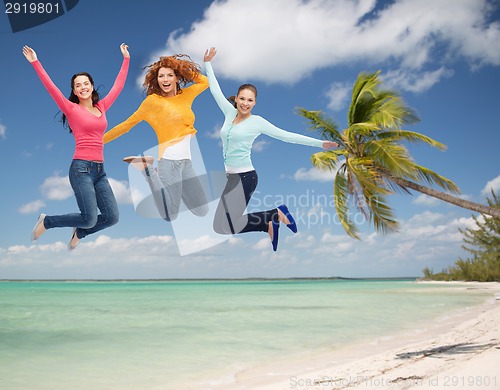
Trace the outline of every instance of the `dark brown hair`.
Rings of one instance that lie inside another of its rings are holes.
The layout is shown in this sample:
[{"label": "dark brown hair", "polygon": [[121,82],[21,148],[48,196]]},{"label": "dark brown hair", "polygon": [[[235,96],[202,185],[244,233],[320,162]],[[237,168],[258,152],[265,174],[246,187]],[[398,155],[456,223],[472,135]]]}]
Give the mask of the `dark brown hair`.
[{"label": "dark brown hair", "polygon": [[[79,76],[86,76],[89,80],[93,88],[92,97],[92,105],[95,106],[98,102],[100,100],[100,96],[98,92],[94,86],[94,81],[92,77],[89,73],[85,72],[79,72],[81,73],[74,74],[71,79],[71,92],[68,100],[74,103],[79,103],[79,99],[74,93],[74,80]],[[72,133],[72,130],[67,121],[67,116],[63,112],[61,120],[64,126],[68,128],[70,133]]]},{"label": "dark brown hair", "polygon": [[256,99],[257,97],[257,89],[254,85],[250,84],[242,84],[238,89],[237,95],[228,97],[228,101],[232,103],[236,109],[237,105],[236,102],[236,98],[239,93],[243,90],[247,89],[253,92],[255,96]]}]

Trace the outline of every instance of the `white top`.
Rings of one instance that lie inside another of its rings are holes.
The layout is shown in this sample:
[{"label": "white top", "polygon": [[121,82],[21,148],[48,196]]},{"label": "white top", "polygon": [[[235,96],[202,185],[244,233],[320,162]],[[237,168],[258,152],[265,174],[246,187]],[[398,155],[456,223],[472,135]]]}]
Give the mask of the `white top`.
[{"label": "white top", "polygon": [[191,159],[191,155],[190,142],[192,135],[187,135],[180,141],[169,147],[165,148],[162,158],[172,160],[176,160]]}]

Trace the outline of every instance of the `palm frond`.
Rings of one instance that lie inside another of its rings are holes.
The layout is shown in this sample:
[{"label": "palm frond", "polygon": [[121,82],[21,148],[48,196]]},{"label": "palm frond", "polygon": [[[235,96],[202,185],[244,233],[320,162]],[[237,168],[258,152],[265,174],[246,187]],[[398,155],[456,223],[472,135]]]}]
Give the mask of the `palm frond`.
[{"label": "palm frond", "polygon": [[311,161],[313,166],[321,170],[327,170],[334,171],[339,161],[339,157],[342,157],[344,154],[342,150],[331,150],[325,151],[315,153],[311,157]]},{"label": "palm frond", "polygon": [[399,227],[399,224],[395,218],[394,212],[387,202],[385,197],[379,193],[365,193],[365,200],[367,203],[367,207],[370,211],[370,219],[373,224],[376,231],[386,234],[398,231]]},{"label": "palm frond", "polygon": [[446,145],[439,142],[429,137],[417,132],[406,130],[399,129],[394,131],[385,131],[378,134],[378,137],[382,139],[391,139],[395,142],[403,140],[410,142],[423,142],[443,151],[447,149]]},{"label": "palm frond", "polygon": [[440,175],[433,171],[420,165],[414,164],[414,168],[419,181],[424,181],[431,185],[435,184],[436,185],[446,190],[456,194],[460,193],[460,190],[456,184],[450,180],[445,177]]},{"label": "palm frond", "polygon": [[350,108],[348,114],[348,122],[349,126],[355,123],[364,122],[371,122],[387,129],[398,129],[404,124],[418,123],[419,119],[417,113],[407,105],[397,91],[381,88],[381,82],[379,78],[380,71],[373,73],[360,73],[353,87],[353,94]]},{"label": "palm frond", "polygon": [[385,185],[385,180],[374,169],[367,158],[361,158],[357,159],[350,159],[348,167],[348,176],[350,183],[351,193],[355,199],[357,209],[372,223],[375,229],[384,234],[397,231],[399,225],[395,219],[393,211],[386,201],[385,195],[389,195],[393,193],[392,189]]},{"label": "palm frond", "polygon": [[346,161],[346,165],[349,172],[359,185],[362,192],[389,194],[393,192],[386,186],[373,161],[373,160],[367,157],[360,157],[358,158],[350,158]]},{"label": "palm frond", "polygon": [[308,120],[309,130],[312,131],[319,132],[324,139],[332,140],[342,145],[342,137],[338,129],[338,125],[332,120],[328,118],[320,111],[310,111],[298,106],[297,111],[300,115]]},{"label": "palm frond", "polygon": [[359,155],[361,151],[363,143],[369,140],[377,138],[377,133],[381,130],[378,125],[366,122],[365,122],[351,124],[344,132],[344,137],[346,141],[346,147],[352,154]]},{"label": "palm frond", "polygon": [[394,130],[401,128],[401,126],[418,122],[419,120],[418,116],[415,111],[405,104],[403,100],[396,91],[388,90],[378,90],[376,97],[371,103],[372,105],[372,113],[370,119],[373,123],[377,123],[382,127],[387,129]]},{"label": "palm frond", "polygon": [[410,155],[404,146],[394,142],[390,139],[383,139],[379,140],[371,141],[365,143],[363,149],[363,155],[370,156],[374,165],[383,167],[393,173],[394,175],[404,177],[410,177],[414,172],[414,166]]},{"label": "palm frond", "polygon": [[359,231],[357,227],[351,220],[349,217],[349,194],[347,177],[343,171],[339,170],[335,176],[334,185],[334,200],[336,212],[339,219],[344,229],[348,235],[359,240],[360,238],[358,234]]},{"label": "palm frond", "polygon": [[364,72],[360,73],[353,87],[351,103],[348,114],[348,125],[367,121],[371,107],[370,101],[375,97],[377,89],[380,83],[378,76],[380,71],[373,73],[368,73]]}]

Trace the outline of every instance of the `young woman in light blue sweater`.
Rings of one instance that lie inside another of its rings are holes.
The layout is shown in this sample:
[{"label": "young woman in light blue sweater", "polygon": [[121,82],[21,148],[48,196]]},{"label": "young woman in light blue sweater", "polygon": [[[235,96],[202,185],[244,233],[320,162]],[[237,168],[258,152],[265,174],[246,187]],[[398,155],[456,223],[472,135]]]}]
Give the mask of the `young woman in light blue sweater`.
[{"label": "young woman in light blue sweater", "polygon": [[330,149],[339,146],[334,142],[320,140],[283,130],[275,126],[260,116],[250,114],[256,102],[257,92],[256,88],[250,84],[244,84],[239,87],[237,96],[229,100],[223,95],[214,73],[210,62],[217,53],[213,47],[205,52],[204,59],[210,90],[219,107],[224,114],[225,118],[220,134],[222,140],[224,161],[227,178],[227,182],[222,194],[215,214],[213,226],[215,231],[220,234],[236,234],[250,232],[267,232],[271,238],[273,250],[277,250],[280,221],[296,234],[297,226],[286,205],[281,205],[276,208],[269,210],[244,214],[258,181],[258,176],[251,162],[251,150],[253,142],[261,133],[286,142]]}]

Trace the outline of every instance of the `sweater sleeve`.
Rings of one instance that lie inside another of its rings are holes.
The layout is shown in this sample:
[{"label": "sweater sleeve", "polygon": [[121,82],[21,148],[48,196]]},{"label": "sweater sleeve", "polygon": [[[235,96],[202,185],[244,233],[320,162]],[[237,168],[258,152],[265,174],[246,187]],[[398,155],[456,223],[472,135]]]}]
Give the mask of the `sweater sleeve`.
[{"label": "sweater sleeve", "polygon": [[147,101],[147,96],[140,106],[131,116],[121,123],[115,126],[104,134],[103,141],[105,143],[112,141],[126,133],[130,131],[130,129],[136,125],[144,119],[144,113],[146,109],[144,107]]},{"label": "sweater sleeve", "polygon": [[194,90],[195,95],[198,95],[209,87],[209,85],[208,78],[204,75],[200,73],[199,72],[194,80],[193,79],[194,84],[189,87],[190,89]]},{"label": "sweater sleeve", "polygon": [[285,142],[299,144],[309,146],[318,147],[322,148],[323,144],[323,141],[318,139],[291,132],[286,131],[275,126],[266,120],[260,116],[261,124],[261,133]]},{"label": "sweater sleeve", "polygon": [[205,62],[206,71],[208,79],[210,90],[215,100],[219,107],[225,115],[232,112],[236,110],[234,106],[226,99],[219,85],[210,62]]},{"label": "sweater sleeve", "polygon": [[46,71],[44,69],[40,61],[36,60],[31,63],[39,78],[49,94],[62,112],[67,115],[72,104],[62,93],[56,86],[50,78]]},{"label": "sweater sleeve", "polygon": [[105,111],[109,109],[117,98],[123,89],[127,76],[130,62],[130,58],[124,57],[122,63],[121,68],[113,85],[106,97],[100,100],[101,105]]}]

